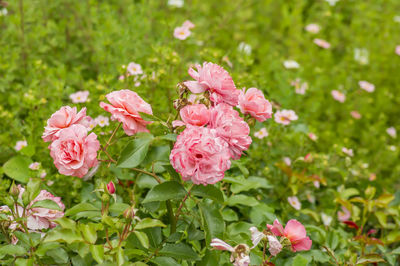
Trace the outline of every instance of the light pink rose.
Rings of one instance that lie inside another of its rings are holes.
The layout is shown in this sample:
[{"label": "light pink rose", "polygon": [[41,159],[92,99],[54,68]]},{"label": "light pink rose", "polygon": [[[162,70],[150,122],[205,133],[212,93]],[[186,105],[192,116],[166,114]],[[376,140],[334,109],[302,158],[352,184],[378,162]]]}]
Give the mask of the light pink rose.
[{"label": "light pink rose", "polygon": [[170,155],[170,161],[175,170],[182,175],[183,180],[191,180],[195,184],[201,184],[205,185],[209,184],[213,184],[223,179],[225,171],[229,169],[231,164],[230,159],[230,155],[227,143],[221,138],[217,136],[215,129],[187,125],[186,129],[179,135]]},{"label": "light pink rose", "polygon": [[262,92],[256,88],[249,88],[246,92],[244,88],[241,92],[240,90],[239,100],[239,104],[238,106],[243,114],[249,114],[256,119],[261,122],[265,121],[267,119],[272,117],[272,106],[270,102],[266,100]]},{"label": "light pink rose", "polygon": [[248,149],[252,141],[251,137],[249,135],[250,129],[247,123],[240,117],[238,112],[228,105],[223,103],[221,103],[210,109],[211,113],[211,118],[209,123],[209,127],[216,129],[217,135],[227,142],[229,146],[230,153],[233,159],[240,159],[242,152]]},{"label": "light pink rose", "polygon": [[109,104],[102,102],[100,104],[101,107],[112,114],[111,120],[117,120],[123,123],[123,128],[126,134],[129,136],[136,134],[138,132],[148,132],[146,125],[153,122],[143,120],[138,112],[148,113],[146,114],[152,114],[152,109],[150,105],[146,102],[135,92],[128,90],[113,91],[105,96],[111,104]]},{"label": "light pink rose", "polygon": [[56,166],[61,174],[71,176],[76,176],[81,178],[88,172],[90,168],[95,166],[98,164],[97,153],[100,147],[100,143],[97,139],[97,135],[93,133],[88,134],[87,128],[81,125],[73,125],[61,131],[60,130],[59,138],[52,142],[50,146],[50,154],[54,161],[55,166]]},{"label": "light pink rose", "polygon": [[212,63],[204,62],[203,66],[199,65],[196,65],[197,71],[192,68],[190,68],[188,72],[191,77],[197,81],[188,81],[184,82],[184,83],[192,93],[201,93],[208,90],[212,93],[210,99],[216,103],[224,102],[228,104],[233,106],[237,106],[240,91],[236,89],[235,85],[231,77],[227,71],[220,66]]},{"label": "light pink rose", "polygon": [[203,126],[207,124],[209,122],[210,118],[210,112],[204,104],[191,104],[193,105],[188,105],[184,107],[180,110],[180,115],[183,121],[173,121],[173,126],[180,126],[188,124],[196,126]]},{"label": "light pink rose", "polygon": [[72,108],[68,106],[63,106],[50,117],[47,122],[47,125],[43,134],[42,139],[46,142],[52,141],[56,140],[59,136],[61,130],[69,127],[75,124],[85,124],[86,119],[88,118],[86,115],[86,108],[82,108],[82,109],[78,114],[76,106]]},{"label": "light pink rose", "polygon": [[293,252],[305,250],[309,250],[312,244],[312,240],[306,235],[306,231],[304,227],[301,223],[296,220],[289,220],[284,229],[277,219],[276,219],[272,225],[267,224],[267,228],[276,236],[283,236],[287,238],[291,243],[291,247]]}]

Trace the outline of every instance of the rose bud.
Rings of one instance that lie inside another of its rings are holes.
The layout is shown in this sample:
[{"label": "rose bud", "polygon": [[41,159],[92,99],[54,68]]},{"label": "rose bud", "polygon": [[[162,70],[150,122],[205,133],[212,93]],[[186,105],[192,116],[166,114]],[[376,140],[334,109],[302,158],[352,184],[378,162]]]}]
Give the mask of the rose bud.
[{"label": "rose bud", "polygon": [[115,194],[116,189],[114,184],[111,180],[107,185],[106,187],[109,194]]}]

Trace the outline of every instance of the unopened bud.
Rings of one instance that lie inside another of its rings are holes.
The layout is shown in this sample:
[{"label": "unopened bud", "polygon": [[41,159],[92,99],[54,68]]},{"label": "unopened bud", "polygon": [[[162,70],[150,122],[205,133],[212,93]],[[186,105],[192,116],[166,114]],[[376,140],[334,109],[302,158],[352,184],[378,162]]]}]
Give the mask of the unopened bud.
[{"label": "unopened bud", "polygon": [[13,181],[13,183],[10,188],[10,191],[9,192],[11,196],[15,199],[17,198],[20,192],[18,187]]},{"label": "unopened bud", "polygon": [[114,184],[111,180],[106,186],[107,190],[109,194],[114,194],[116,191],[116,189]]},{"label": "unopened bud", "polygon": [[101,198],[103,202],[108,202],[110,200],[110,196],[108,194],[104,193],[102,196],[102,198]]},{"label": "unopened bud", "polygon": [[125,210],[123,214],[126,219],[133,219],[135,217],[136,209],[131,206],[132,207],[129,207]]}]

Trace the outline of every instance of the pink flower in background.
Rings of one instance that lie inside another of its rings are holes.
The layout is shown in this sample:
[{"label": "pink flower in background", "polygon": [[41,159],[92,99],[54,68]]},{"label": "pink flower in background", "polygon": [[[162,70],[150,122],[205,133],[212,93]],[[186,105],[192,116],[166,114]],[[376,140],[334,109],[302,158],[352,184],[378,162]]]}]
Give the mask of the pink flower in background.
[{"label": "pink flower in background", "polygon": [[54,161],[55,165],[61,174],[71,176],[76,176],[81,178],[88,172],[90,168],[96,166],[98,163],[97,156],[97,152],[100,148],[100,144],[95,133],[87,135],[88,131],[87,128],[81,125],[73,125],[61,131],[60,130],[59,138],[53,141],[49,147],[50,149],[50,154]]},{"label": "pink flower in background", "polygon": [[351,214],[349,210],[346,207],[342,206],[341,207],[342,211],[339,211],[337,212],[338,220],[342,222],[347,221],[351,218]]},{"label": "pink flower in background", "polygon": [[276,236],[283,236],[287,238],[291,243],[291,247],[293,252],[305,250],[310,250],[312,244],[312,240],[306,235],[306,231],[303,225],[298,221],[293,219],[288,221],[284,229],[282,225],[281,225],[277,219],[276,219],[272,225],[267,224],[267,228]]},{"label": "pink flower in background", "polygon": [[357,111],[351,111],[350,113],[353,118],[359,120],[357,119],[361,119],[362,115]]},{"label": "pink flower in background", "polygon": [[342,103],[344,102],[346,98],[345,94],[344,94],[341,92],[336,90],[332,90],[331,92],[332,96],[335,100],[340,102]]},{"label": "pink flower in background", "polygon": [[101,102],[100,105],[103,109],[111,113],[111,120],[117,120],[123,124],[123,128],[126,134],[129,136],[136,134],[138,132],[148,132],[146,125],[153,122],[143,120],[138,112],[148,113],[146,114],[152,114],[152,109],[150,105],[146,102],[135,92],[128,90],[113,91],[105,96],[111,104]]},{"label": "pink flower in background", "polygon": [[230,153],[233,159],[240,159],[242,152],[248,149],[252,141],[251,137],[249,136],[250,132],[250,129],[248,125],[239,114],[239,113],[230,106],[226,104],[221,103],[211,108],[211,115],[209,125],[209,127],[215,129],[217,135],[227,142],[229,146]]},{"label": "pink flower in background", "polygon": [[42,139],[46,142],[53,141],[58,138],[61,130],[69,127],[75,124],[83,124],[86,126],[85,122],[88,118],[86,115],[86,108],[82,108],[82,109],[78,114],[76,106],[72,108],[68,106],[63,106],[50,117],[47,122],[47,125],[43,134]]},{"label": "pink flower in background", "polygon": [[47,175],[46,171],[42,170],[44,171],[41,171],[39,176],[41,177],[39,178],[45,178]]},{"label": "pink flower in background", "polygon": [[313,40],[314,43],[318,46],[325,49],[329,49],[331,46],[332,45],[328,42],[324,40],[316,38],[316,39]]},{"label": "pink flower in background", "polygon": [[75,93],[74,93],[69,96],[73,103],[84,103],[88,100],[89,92],[90,91],[79,91]]},{"label": "pink flower in background", "polygon": [[397,47],[396,45],[395,52],[396,54],[400,56],[400,45],[398,45]]},{"label": "pink flower in background", "polygon": [[174,33],[173,36],[178,39],[183,40],[187,39],[191,34],[191,32],[188,27],[180,26],[182,27],[177,27],[174,29]]},{"label": "pink flower in background", "polygon": [[128,75],[139,75],[143,74],[143,71],[141,65],[133,62],[130,62],[127,67],[127,71]]},{"label": "pink flower in background", "polygon": [[15,147],[13,148],[17,151],[20,151],[22,148],[27,147],[28,144],[27,141],[23,140],[19,141],[17,141]]},{"label": "pink flower in background", "polygon": [[222,240],[217,238],[213,238],[210,244],[210,246],[217,250],[221,250],[226,251],[235,252],[234,248],[233,247]]},{"label": "pink flower in background", "polygon": [[272,117],[272,106],[270,102],[266,100],[262,92],[256,88],[249,88],[246,92],[244,88],[241,92],[240,90],[238,107],[243,114],[249,114],[257,120],[261,122],[265,121],[267,119]]},{"label": "pink flower in background", "polygon": [[55,219],[60,218],[64,216],[64,212],[65,206],[61,201],[61,197],[56,197],[49,192],[45,190],[41,190],[38,196],[31,202],[29,206],[32,206],[36,202],[44,200],[50,200],[55,202],[59,206],[61,210],[56,210],[38,207],[31,208],[28,215],[27,222],[28,228],[34,230],[39,230],[43,229],[52,228],[58,225],[52,221]]},{"label": "pink flower in background", "polygon": [[310,24],[308,24],[305,28],[306,31],[311,33],[316,34],[320,31],[320,26],[318,24],[312,23]]},{"label": "pink flower in background", "polygon": [[255,132],[254,135],[256,137],[260,139],[262,139],[268,136],[269,135],[266,128],[264,128],[260,129],[261,130]]},{"label": "pink flower in background", "polygon": [[291,82],[291,85],[295,87],[295,93],[298,94],[303,95],[305,94],[307,89],[308,89],[308,83],[306,82],[301,82],[301,80],[300,78],[296,78],[295,80]]},{"label": "pink flower in background", "polygon": [[283,157],[283,162],[288,166],[292,165],[291,164],[291,159],[288,157]]},{"label": "pink flower in background", "polygon": [[373,181],[376,180],[376,174],[374,173],[370,173],[369,177],[369,181]]},{"label": "pink flower in background", "polygon": [[204,104],[191,104],[193,105],[188,105],[181,109],[180,111],[180,115],[182,119],[182,121],[173,121],[173,125],[174,127],[178,126],[182,126],[186,124],[188,124],[196,126],[203,126],[207,124],[209,122],[210,118],[210,112]]},{"label": "pink flower in background", "polygon": [[394,127],[390,127],[386,129],[387,134],[393,138],[396,138],[397,136],[397,132],[395,128]]},{"label": "pink flower in background", "polygon": [[97,125],[96,120],[95,120],[89,116],[88,115],[85,119],[84,118],[80,124],[84,125],[88,130],[89,131],[93,130]]},{"label": "pink flower in background", "polygon": [[300,210],[301,208],[301,204],[297,197],[295,196],[291,196],[293,197],[288,197],[288,201],[291,206],[297,210]]},{"label": "pink flower in background", "polygon": [[34,162],[30,164],[29,167],[31,170],[38,170],[40,166],[40,163],[38,162]]},{"label": "pink flower in background", "polygon": [[275,122],[280,123],[278,124],[288,125],[292,122],[290,121],[294,121],[298,119],[298,117],[294,111],[292,110],[287,110],[283,109],[283,110],[276,111],[274,117]]},{"label": "pink flower in background", "polygon": [[361,89],[362,89],[370,93],[372,93],[375,89],[375,88],[374,84],[370,83],[366,81],[359,81],[358,83]]},{"label": "pink flower in background", "polygon": [[213,184],[223,179],[225,171],[229,169],[231,164],[230,159],[230,154],[228,144],[221,138],[217,134],[216,130],[204,127],[198,127],[187,125],[186,129],[179,135],[170,155],[170,161],[175,170],[181,174],[184,181],[191,180],[195,184],[201,184],[205,185],[209,184]]},{"label": "pink flower in background", "polygon": [[105,116],[100,115],[94,119],[95,124],[101,126],[99,127],[109,126],[109,118]]},{"label": "pink flower in background", "polygon": [[194,28],[195,27],[195,23],[194,25],[190,20],[186,20],[182,25],[182,26],[187,28],[190,29]]},{"label": "pink flower in background", "polygon": [[313,141],[317,141],[318,138],[314,133],[310,132],[309,134],[308,132],[308,137]]},{"label": "pink flower in background", "polygon": [[234,248],[222,240],[221,240],[217,238],[213,238],[210,244],[214,249],[226,251],[232,252],[231,253],[230,261],[233,263],[234,266],[249,266],[250,264],[250,259],[249,255],[248,255],[250,251],[249,247],[245,244],[240,244],[238,245]]},{"label": "pink flower in background", "polygon": [[236,89],[235,85],[231,77],[227,71],[220,66],[212,63],[204,62],[202,66],[198,64],[196,65],[197,71],[192,68],[189,69],[189,75],[196,81],[188,81],[184,82],[185,86],[193,93],[200,93],[204,92],[208,90],[211,92],[211,99],[216,103],[224,102],[232,106],[237,106],[240,91]]},{"label": "pink flower in background", "polygon": [[343,147],[342,150],[342,152],[351,157],[355,156],[354,155],[353,150],[351,149],[349,149],[345,147]]}]

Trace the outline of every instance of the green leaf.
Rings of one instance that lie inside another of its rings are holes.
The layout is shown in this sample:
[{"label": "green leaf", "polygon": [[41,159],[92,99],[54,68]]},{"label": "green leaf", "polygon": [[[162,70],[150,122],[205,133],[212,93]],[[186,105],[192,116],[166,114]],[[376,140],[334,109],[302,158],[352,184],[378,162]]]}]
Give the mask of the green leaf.
[{"label": "green leaf", "polygon": [[6,256],[6,255],[17,256],[21,256],[26,254],[28,252],[22,246],[9,244],[10,245],[7,245],[0,247],[0,258],[2,258]]},{"label": "green leaf", "polygon": [[222,192],[213,185],[209,185],[205,186],[201,185],[197,185],[191,190],[191,194],[197,196],[199,196],[205,198],[211,199],[220,203],[223,203],[224,201],[223,195]]},{"label": "green leaf", "polygon": [[138,166],[144,160],[146,156],[151,142],[153,138],[153,136],[149,135],[152,137],[147,137],[139,138],[135,139],[132,141],[125,147],[120,156],[117,163],[117,167],[122,168],[133,168]]},{"label": "green leaf", "polygon": [[69,244],[78,241],[78,242],[83,241],[81,235],[77,232],[70,229],[61,229],[57,228],[49,232],[44,240],[45,243],[50,242],[56,241],[59,242],[65,242]]},{"label": "green leaf", "polygon": [[68,262],[69,258],[67,253],[63,248],[59,247],[59,248],[52,249],[48,251],[47,251],[46,255],[47,255],[53,259],[57,264],[64,264]]},{"label": "green leaf", "polygon": [[307,266],[309,262],[309,260],[303,256],[299,254],[297,254],[294,258],[292,264],[292,266]]},{"label": "green leaf", "polygon": [[48,250],[57,249],[59,246],[60,248],[60,243],[56,242],[50,242],[48,243],[41,243],[39,247],[37,249],[35,253],[36,255],[41,256],[41,257],[45,255]]},{"label": "green leaf", "polygon": [[173,181],[168,181],[163,183],[162,183],[152,188],[148,193],[142,203],[152,202],[157,201],[165,201],[171,199],[182,199],[186,194],[187,193],[183,186],[177,182]]},{"label": "green leaf", "polygon": [[173,258],[167,257],[158,257],[154,259],[151,261],[160,266],[174,266],[179,265]]},{"label": "green leaf", "polygon": [[186,244],[182,243],[174,244],[168,244],[168,243],[160,250],[159,254],[177,259],[196,260],[200,259],[196,252],[194,252],[192,248]]},{"label": "green leaf", "polygon": [[144,218],[136,224],[135,229],[135,230],[146,229],[144,228],[161,227],[165,227],[167,226],[160,221],[155,219],[148,218]]},{"label": "green leaf", "polygon": [[164,140],[166,140],[174,142],[177,140],[177,134],[168,134],[160,136],[157,138]]},{"label": "green leaf", "polygon": [[32,208],[44,208],[53,210],[62,211],[62,210],[59,206],[55,201],[49,199],[45,199],[45,200],[38,201],[34,203],[31,207]]},{"label": "green leaf", "polygon": [[363,256],[362,256],[357,259],[356,265],[366,264],[373,263],[385,262],[385,260],[380,256],[382,255],[376,254],[368,254]]},{"label": "green leaf", "polygon": [[210,243],[212,238],[217,237],[222,237],[225,228],[225,224],[221,214],[219,208],[214,204],[199,203],[199,207],[202,214],[204,226],[206,232],[206,236],[207,244],[209,244]]},{"label": "green leaf", "polygon": [[237,195],[234,195],[228,198],[227,203],[230,206],[242,205],[249,206],[255,206],[259,204],[259,202],[253,197],[251,197],[241,194]]},{"label": "green leaf", "polygon": [[382,227],[385,228],[387,227],[387,215],[383,212],[381,211],[378,211],[374,212],[374,213]]},{"label": "green leaf", "polygon": [[76,222],[73,220],[69,219],[65,217],[63,217],[53,220],[53,221],[58,224],[63,228],[74,230],[75,230],[76,226]]},{"label": "green leaf", "polygon": [[6,162],[3,166],[4,173],[11,178],[19,182],[23,183],[27,183],[30,177],[30,171],[29,166],[32,162],[33,161],[29,158],[24,156],[15,156]]},{"label": "green leaf", "polygon": [[96,262],[101,263],[104,261],[104,249],[103,245],[90,245],[90,247],[89,248],[93,258]]},{"label": "green leaf", "polygon": [[125,203],[121,203],[117,202],[117,203],[112,204],[109,209],[109,211],[115,213],[119,215],[123,213],[126,209],[130,207],[129,205]]},{"label": "green leaf", "polygon": [[229,208],[225,208],[224,210],[223,208],[222,215],[224,220],[227,221],[237,221],[239,219],[237,213],[233,210]]},{"label": "green leaf", "polygon": [[92,244],[95,244],[96,240],[97,240],[97,236],[96,229],[94,225],[95,224],[79,224],[79,228],[82,233],[84,239]]},{"label": "green leaf", "polygon": [[163,122],[163,120],[162,119],[155,116],[151,114],[148,114],[143,112],[139,112],[140,117],[144,120],[147,121],[159,121]]},{"label": "green leaf", "polygon": [[136,231],[134,231],[134,233],[139,240],[142,245],[147,249],[149,248],[149,240],[147,236],[144,232]]},{"label": "green leaf", "polygon": [[347,199],[353,196],[358,195],[359,195],[359,191],[357,189],[353,188],[349,188],[347,189],[346,189],[340,193],[342,199]]},{"label": "green leaf", "polygon": [[252,189],[264,188],[269,189],[267,188],[272,188],[272,185],[270,185],[267,179],[259,177],[252,176],[246,179],[244,178],[239,179],[240,182],[232,184],[231,189],[232,193],[239,193],[243,191],[248,191]]},{"label": "green leaf", "polygon": [[81,203],[74,206],[70,209],[69,209],[65,212],[65,216],[72,216],[77,214],[81,212],[88,211],[98,211],[100,210],[91,204],[89,203]]},{"label": "green leaf", "polygon": [[33,266],[33,258],[27,259],[21,258],[17,258],[15,262],[15,266]]}]

